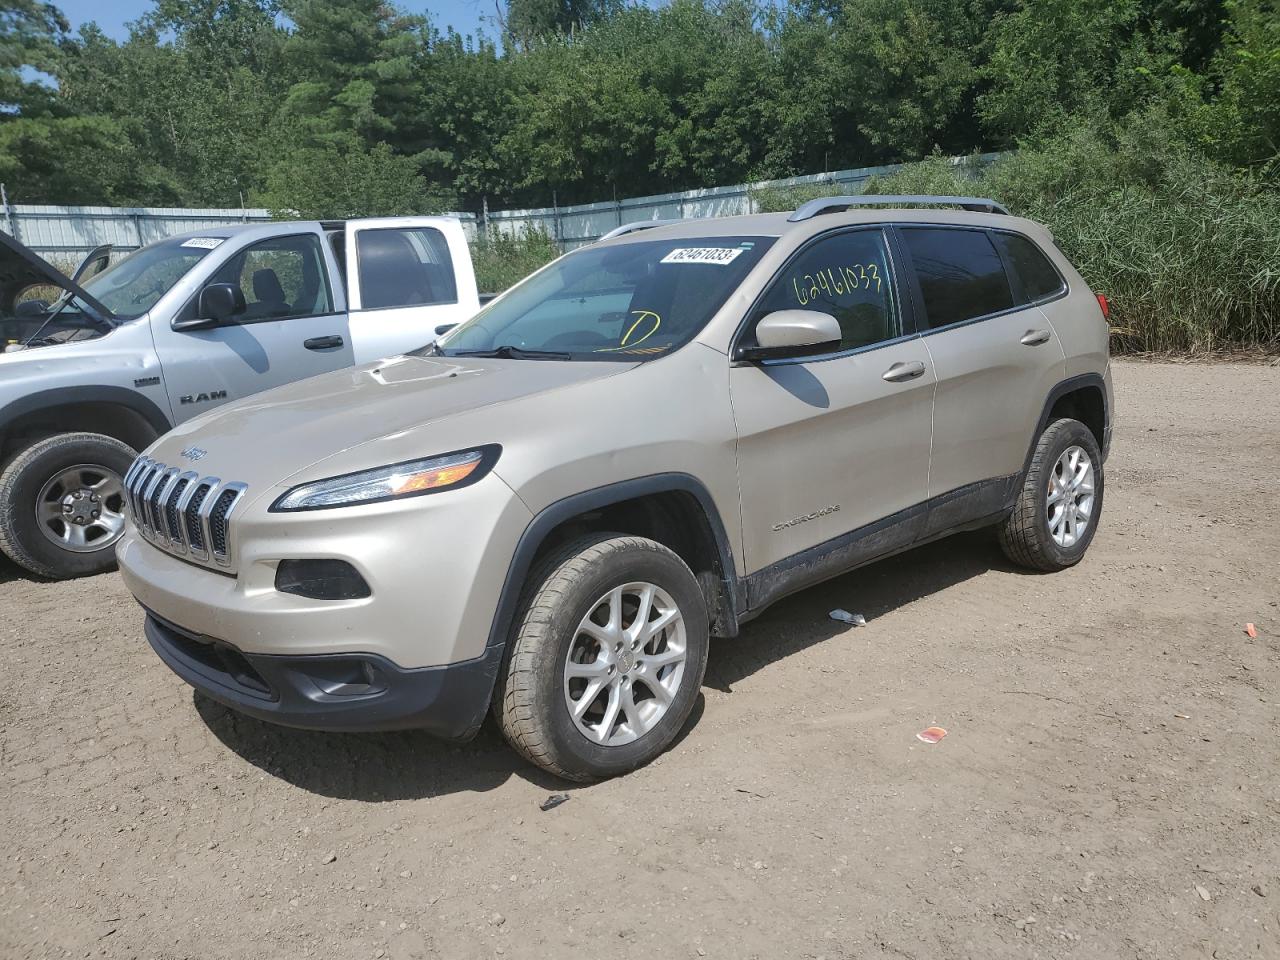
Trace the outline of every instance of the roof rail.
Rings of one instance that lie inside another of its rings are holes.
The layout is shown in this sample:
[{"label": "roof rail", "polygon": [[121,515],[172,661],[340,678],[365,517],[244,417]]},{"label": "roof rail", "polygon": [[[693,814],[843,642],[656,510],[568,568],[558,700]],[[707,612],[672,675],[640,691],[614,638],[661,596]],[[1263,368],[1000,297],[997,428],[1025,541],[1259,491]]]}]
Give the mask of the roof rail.
[{"label": "roof rail", "polygon": [[934,205],[945,204],[976,212],[995,213],[1008,215],[1008,209],[992,199],[969,197],[921,195],[858,195],[844,196],[820,197],[802,204],[788,218],[788,222],[804,221],[820,214],[838,212],[859,206],[879,206]]},{"label": "roof rail", "polygon": [[621,225],[598,238],[597,242],[601,242],[631,233],[648,229],[670,225],[682,222],[678,219],[658,219],[654,220],[637,221]]}]

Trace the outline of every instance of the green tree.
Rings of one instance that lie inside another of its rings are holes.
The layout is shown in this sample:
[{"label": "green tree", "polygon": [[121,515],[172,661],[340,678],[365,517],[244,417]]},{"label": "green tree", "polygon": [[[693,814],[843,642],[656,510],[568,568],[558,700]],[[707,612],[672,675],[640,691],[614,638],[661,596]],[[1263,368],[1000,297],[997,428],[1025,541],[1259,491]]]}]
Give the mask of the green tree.
[{"label": "green tree", "polygon": [[55,5],[37,0],[9,0],[0,11],[0,117],[21,115],[27,117],[49,112],[55,104],[55,93],[48,83],[31,75],[30,71],[48,75],[55,73],[69,26],[65,18]]},{"label": "green tree", "polygon": [[999,17],[994,24],[994,45],[986,70],[992,86],[980,99],[980,111],[986,128],[998,142],[1010,143],[1029,132],[1060,129],[1074,114],[1089,113],[1120,117],[1155,96],[1166,94],[1177,84],[1175,42],[1168,36],[1154,35],[1143,29],[1141,0],[1022,0],[1017,10]]},{"label": "green tree", "polygon": [[1225,159],[1239,165],[1267,164],[1280,165],[1280,5],[1273,0],[1240,0],[1230,5],[1231,24],[1227,42],[1214,62],[1213,69],[1222,90],[1218,99],[1207,111],[1208,127],[1207,138],[1213,141],[1215,150]]},{"label": "green tree", "polygon": [[380,143],[369,149],[331,145],[300,148],[283,153],[273,164],[267,177],[267,188],[254,199],[273,211],[276,216],[308,219],[334,219],[440,213],[451,199],[448,192],[435,187],[422,177],[413,159],[396,155],[388,144]]},{"label": "green tree", "polygon": [[558,34],[570,35],[589,26],[606,21],[624,8],[623,0],[507,0],[505,15],[499,5],[499,17],[508,41],[518,48],[527,48],[536,42]]},{"label": "green tree", "polygon": [[0,123],[0,182],[4,182],[12,202],[98,205],[176,204],[182,196],[170,172],[137,156],[120,124],[108,117],[24,117]]},{"label": "green tree", "polygon": [[290,127],[315,142],[346,143],[352,135],[367,145],[400,137],[418,125],[414,110],[418,75],[429,40],[429,22],[425,17],[405,15],[384,0],[291,0],[283,8],[295,26],[284,45],[283,58],[291,80],[281,116]]}]

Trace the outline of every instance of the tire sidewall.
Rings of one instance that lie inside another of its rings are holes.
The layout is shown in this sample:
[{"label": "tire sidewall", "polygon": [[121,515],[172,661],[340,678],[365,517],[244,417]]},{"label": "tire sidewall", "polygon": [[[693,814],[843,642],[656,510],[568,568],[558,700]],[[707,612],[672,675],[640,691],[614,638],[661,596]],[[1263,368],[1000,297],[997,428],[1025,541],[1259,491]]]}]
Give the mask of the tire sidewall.
[{"label": "tire sidewall", "polygon": [[[1045,554],[1058,565],[1063,567],[1076,564],[1083,558],[1098,528],[1104,504],[1105,480],[1101,453],[1092,431],[1079,420],[1060,420],[1051,425],[1042,437],[1042,453],[1039,476],[1034,477],[1037,515],[1038,519],[1037,532],[1041,540]],[[1060,457],[1070,446],[1080,446],[1086,451],[1093,465],[1095,481],[1094,502],[1088,525],[1082,537],[1069,547],[1060,546],[1051,534],[1047,518],[1048,480]]]},{"label": "tire sidewall", "polygon": [[26,557],[12,557],[19,565],[37,568],[34,572],[57,578],[72,578],[92,575],[112,570],[115,565],[114,543],[91,552],[77,553],[57,547],[41,530],[35,514],[36,499],[46,483],[61,470],[82,464],[97,466],[112,470],[123,478],[137,455],[124,445],[105,437],[101,438],[87,437],[52,445],[29,459],[20,454],[8,467],[17,472],[8,488],[10,494],[0,507],[5,513],[5,527],[16,546]]},{"label": "tire sidewall", "polygon": [[[553,656],[544,661],[537,678],[537,700],[546,707],[544,717],[557,756],[566,770],[596,777],[606,777],[624,773],[645,764],[667,748],[683,726],[699,695],[709,649],[709,629],[705,602],[694,576],[677,557],[663,553],[622,549],[614,552],[593,567],[590,574],[575,582],[551,616],[549,627]],[[619,585],[641,580],[661,587],[672,597],[684,617],[687,648],[685,670],[680,690],[657,726],[631,744],[609,747],[594,743],[579,731],[568,711],[563,692],[563,669],[579,623],[605,593]]]}]

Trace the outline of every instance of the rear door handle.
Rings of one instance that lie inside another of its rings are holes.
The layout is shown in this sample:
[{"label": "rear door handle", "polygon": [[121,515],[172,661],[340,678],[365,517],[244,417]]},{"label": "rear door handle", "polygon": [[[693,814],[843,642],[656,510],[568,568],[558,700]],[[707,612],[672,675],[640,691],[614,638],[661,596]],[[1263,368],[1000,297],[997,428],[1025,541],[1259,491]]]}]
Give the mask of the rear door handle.
[{"label": "rear door handle", "polygon": [[1031,346],[1044,344],[1049,341],[1052,335],[1051,331],[1047,330],[1029,330],[1020,339],[1020,344]]},{"label": "rear door handle", "polygon": [[322,350],[342,347],[344,343],[343,337],[336,335],[318,337],[310,338],[304,341],[303,346],[309,350]]},{"label": "rear door handle", "polygon": [[913,379],[922,375],[926,368],[924,363],[920,361],[894,363],[887,371],[882,374],[882,379],[891,382],[902,382]]}]

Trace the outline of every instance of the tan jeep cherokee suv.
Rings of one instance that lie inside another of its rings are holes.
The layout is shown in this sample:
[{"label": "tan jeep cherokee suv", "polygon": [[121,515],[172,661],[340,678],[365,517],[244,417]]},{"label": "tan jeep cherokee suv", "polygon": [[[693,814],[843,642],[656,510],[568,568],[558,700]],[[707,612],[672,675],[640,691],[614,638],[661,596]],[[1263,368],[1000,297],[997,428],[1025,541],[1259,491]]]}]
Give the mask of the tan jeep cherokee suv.
[{"label": "tan jeep cherokee suv", "polygon": [[1012,561],[1041,571],[1079,562],[1099,524],[1112,407],[1105,308],[1038,224],[1012,217],[989,199],[848,197],[817,200],[791,213],[632,226],[552,262],[422,351],[280,387],[190,421],[152,445],[125,477],[131,523],[117,550],[125,581],[146,610],[145,632],[156,653],[191,686],[238,711],[283,725],[352,731],[416,727],[450,738],[472,737],[490,708],[510,742],[531,761],[571,780],[613,776],[648,762],[672,742],[699,694],[711,635],[728,637],[780,597],[894,552],[961,530],[993,525]]}]

